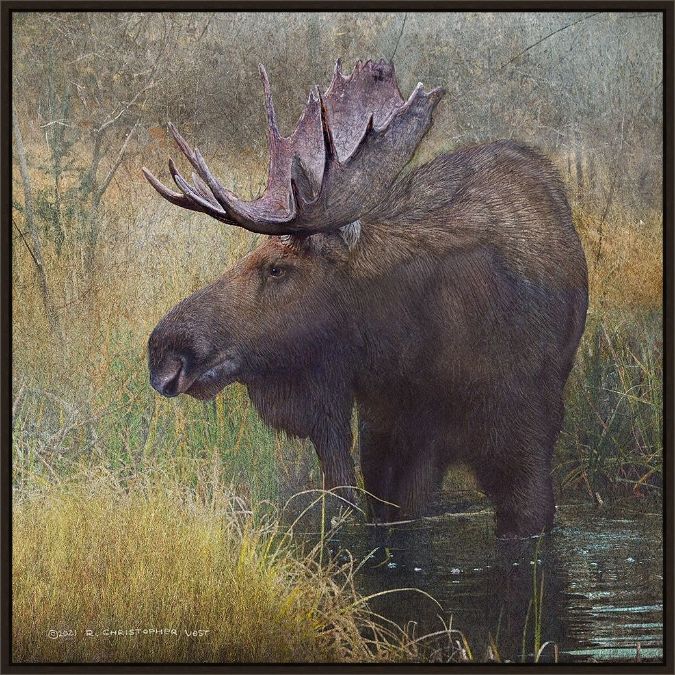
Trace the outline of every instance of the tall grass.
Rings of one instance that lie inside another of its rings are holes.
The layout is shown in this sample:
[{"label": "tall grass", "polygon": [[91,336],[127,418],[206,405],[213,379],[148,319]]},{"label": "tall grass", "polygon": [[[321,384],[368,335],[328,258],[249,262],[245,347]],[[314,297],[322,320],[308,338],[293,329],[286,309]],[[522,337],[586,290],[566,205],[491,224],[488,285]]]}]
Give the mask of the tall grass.
[{"label": "tall grass", "polygon": [[[250,508],[216,473],[201,476],[197,491],[163,476],[139,475],[123,483],[101,468],[73,474],[59,484],[44,483],[16,501],[13,511],[12,584],[12,661],[19,663],[288,663],[477,662],[503,660],[494,640],[483,655],[467,641],[463,633],[438,615],[440,630],[417,636],[414,622],[403,628],[369,609],[369,600],[382,594],[420,592],[413,588],[386,590],[364,598],[357,590],[357,574],[364,561],[354,560],[347,552],[329,557],[325,548],[332,531],[314,540],[295,535],[295,524],[281,524],[276,509]],[[535,577],[534,652],[525,649],[518,659],[524,662],[538,661],[546,645],[540,645],[542,594]],[[528,618],[523,628],[524,641],[532,630]]]},{"label": "tall grass", "polygon": [[13,660],[17,662],[295,662],[416,660],[420,650],[405,632],[371,613],[353,583],[354,563],[321,560],[324,540],[309,550],[294,540],[292,530],[281,526],[272,515],[257,519],[244,501],[225,488],[217,475],[204,477],[205,489],[194,491],[169,480],[137,476],[133,486],[124,486],[109,474],[101,471],[57,486],[50,485],[15,505],[13,516]]},{"label": "tall grass", "polygon": [[64,392],[55,393],[36,377],[17,377],[14,396],[13,486],[18,494],[29,494],[37,479],[55,482],[83,469],[105,468],[123,484],[139,475],[162,476],[196,490],[205,467],[218,466],[228,480],[237,487],[239,496],[252,501],[279,500],[316,481],[319,473],[314,453],[304,443],[273,432],[265,426],[252,408],[243,386],[230,387],[214,401],[206,403],[190,400],[168,401],[154,396],[147,382],[144,359],[121,340],[108,366],[109,379],[104,386],[95,388],[84,405],[70,402]]},{"label": "tall grass", "polygon": [[648,223],[626,219],[608,224],[589,213],[577,210],[574,218],[581,235],[589,264],[590,304],[586,327],[566,390],[566,421],[557,449],[555,475],[562,492],[576,491],[598,500],[612,496],[660,497],[662,481],[663,423],[663,347],[662,300],[663,278],[661,230],[660,220],[655,216]]},{"label": "tall grass", "polygon": [[641,313],[626,317],[607,314],[601,321],[591,315],[577,358],[577,363],[568,385],[566,422],[558,447],[556,472],[562,490],[577,487],[587,491],[596,499],[613,495],[656,496],[661,495],[662,473],[663,394],[661,354],[662,345],[661,318],[658,313]]}]

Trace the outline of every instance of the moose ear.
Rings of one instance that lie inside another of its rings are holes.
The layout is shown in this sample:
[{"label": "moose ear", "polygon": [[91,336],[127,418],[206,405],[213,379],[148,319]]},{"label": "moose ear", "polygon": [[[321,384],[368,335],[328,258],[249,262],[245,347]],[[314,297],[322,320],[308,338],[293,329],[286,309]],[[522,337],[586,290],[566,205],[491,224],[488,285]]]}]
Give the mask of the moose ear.
[{"label": "moose ear", "polygon": [[361,234],[361,222],[357,218],[357,220],[338,229],[338,233],[350,251],[357,245]]},{"label": "moose ear", "polygon": [[349,254],[357,245],[359,241],[361,233],[361,222],[357,220],[332,232],[318,233],[309,236],[303,237],[305,244],[313,254],[336,262],[341,261],[345,261]]},{"label": "moose ear", "polygon": [[310,235],[302,235],[291,234],[287,235],[283,235],[279,236],[279,241],[285,246],[298,252],[308,252],[312,250],[312,240],[314,237]]},{"label": "moose ear", "polygon": [[[358,236],[355,232],[356,228],[360,232],[360,224],[353,223],[333,232],[321,232],[310,235],[283,235],[278,238],[280,242],[297,254],[303,255],[317,256],[333,262],[345,260],[347,251],[349,251],[355,246]],[[342,232],[343,228],[347,232]]]}]

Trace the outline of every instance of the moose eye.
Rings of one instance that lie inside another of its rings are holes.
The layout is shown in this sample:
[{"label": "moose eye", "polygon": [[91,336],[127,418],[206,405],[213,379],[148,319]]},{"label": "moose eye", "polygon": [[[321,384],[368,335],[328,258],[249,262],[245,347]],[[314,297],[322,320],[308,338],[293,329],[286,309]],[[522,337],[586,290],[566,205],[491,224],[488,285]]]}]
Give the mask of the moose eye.
[{"label": "moose eye", "polygon": [[269,275],[272,277],[278,278],[284,275],[284,269],[279,266],[273,265],[269,267]]}]

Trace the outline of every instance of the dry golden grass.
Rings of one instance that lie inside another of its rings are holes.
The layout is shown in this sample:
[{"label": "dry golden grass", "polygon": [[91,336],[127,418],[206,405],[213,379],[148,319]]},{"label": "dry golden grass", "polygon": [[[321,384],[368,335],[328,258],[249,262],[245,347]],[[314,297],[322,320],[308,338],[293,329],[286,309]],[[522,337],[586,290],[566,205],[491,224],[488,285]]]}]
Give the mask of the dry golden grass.
[{"label": "dry golden grass", "polygon": [[109,476],[44,488],[41,494],[16,503],[13,515],[13,660],[17,662],[258,662],[377,661],[416,659],[416,648],[403,632],[376,620],[354,589],[352,564],[321,563],[323,542],[309,552],[300,551],[289,529],[283,529],[273,518],[255,519],[240,500],[222,489],[211,491],[209,499],[198,499],[182,487],[165,480],[153,486],[144,480],[124,491]]},{"label": "dry golden grass", "polygon": [[592,309],[650,310],[662,308],[663,300],[663,233],[660,213],[649,213],[644,220],[636,218],[632,219],[625,215],[607,223],[598,215],[576,208],[574,212],[574,221],[582,240],[586,254],[589,270],[589,294]]}]

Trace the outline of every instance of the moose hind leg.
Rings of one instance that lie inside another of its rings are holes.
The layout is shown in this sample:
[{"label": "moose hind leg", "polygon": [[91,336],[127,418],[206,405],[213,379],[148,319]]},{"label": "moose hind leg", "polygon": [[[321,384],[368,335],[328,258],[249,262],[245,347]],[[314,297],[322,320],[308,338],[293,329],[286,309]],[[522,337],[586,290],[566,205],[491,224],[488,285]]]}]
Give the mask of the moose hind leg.
[{"label": "moose hind leg", "polygon": [[498,536],[531,536],[547,531],[553,526],[555,507],[551,474],[551,463],[554,445],[560,421],[559,416],[549,417],[550,410],[543,405],[536,416],[536,423],[524,415],[507,417],[499,432],[494,434],[492,444],[488,446],[488,452],[473,463],[479,484],[493,503],[496,511]]}]

